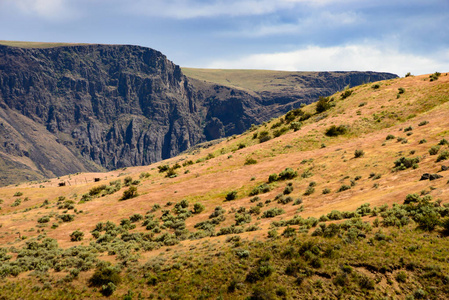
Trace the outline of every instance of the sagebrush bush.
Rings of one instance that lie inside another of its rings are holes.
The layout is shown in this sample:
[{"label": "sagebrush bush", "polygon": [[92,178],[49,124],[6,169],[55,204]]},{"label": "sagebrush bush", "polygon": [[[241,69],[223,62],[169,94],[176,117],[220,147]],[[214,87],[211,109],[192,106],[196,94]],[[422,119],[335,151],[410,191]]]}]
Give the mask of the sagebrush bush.
[{"label": "sagebrush bush", "polygon": [[364,151],[360,149],[356,149],[354,153],[354,157],[356,158],[363,157],[365,153]]},{"label": "sagebrush bush", "polygon": [[326,129],[325,134],[327,136],[332,137],[346,134],[348,131],[348,127],[344,125],[338,125],[340,126],[333,125]]},{"label": "sagebrush bush", "polygon": [[133,186],[130,186],[129,189],[124,191],[122,197],[121,196],[120,200],[127,200],[136,197],[138,195],[137,191],[137,187]]}]

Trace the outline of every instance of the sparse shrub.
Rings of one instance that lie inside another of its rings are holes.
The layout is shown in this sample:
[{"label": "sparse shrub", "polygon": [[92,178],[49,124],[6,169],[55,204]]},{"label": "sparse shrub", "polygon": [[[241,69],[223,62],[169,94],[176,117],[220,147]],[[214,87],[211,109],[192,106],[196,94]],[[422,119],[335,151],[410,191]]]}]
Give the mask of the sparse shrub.
[{"label": "sparse shrub", "polygon": [[351,187],[347,185],[343,185],[336,191],[339,192],[345,191],[351,189]]},{"label": "sparse shrub", "polygon": [[377,84],[374,84],[370,87],[373,89],[379,89],[380,88],[380,84],[376,83]]},{"label": "sparse shrub", "polygon": [[348,127],[344,125],[338,125],[340,126],[333,125],[332,126],[328,128],[325,132],[325,135],[331,137],[335,136],[342,135],[346,134],[348,131]]},{"label": "sparse shrub", "polygon": [[280,172],[278,176],[278,180],[287,180],[295,178],[298,175],[297,172],[290,168],[286,168],[286,169]]},{"label": "sparse shrub", "polygon": [[326,188],[322,190],[322,194],[328,194],[332,191],[328,188]]},{"label": "sparse shrub", "polygon": [[130,186],[129,189],[124,191],[122,197],[121,196],[120,200],[127,200],[136,197],[138,195],[137,191],[137,187],[133,186]]},{"label": "sparse shrub", "polygon": [[229,192],[226,196],[226,201],[228,201],[235,200],[237,197],[237,191],[233,191]]},{"label": "sparse shrub", "polygon": [[434,81],[438,80],[438,79],[441,74],[440,72],[436,72],[434,73],[430,75],[429,74],[430,81]]},{"label": "sparse shrub", "polygon": [[274,182],[278,180],[278,174],[274,173],[274,174],[269,175],[268,181],[269,183]]},{"label": "sparse shrub", "polygon": [[126,186],[130,186],[132,182],[132,177],[130,176],[128,176],[124,178],[124,185]]},{"label": "sparse shrub", "polygon": [[437,146],[433,146],[429,149],[429,153],[430,155],[434,155],[438,154],[439,150],[440,150],[440,146],[436,145]]},{"label": "sparse shrub", "polygon": [[291,194],[293,190],[293,186],[291,185],[287,185],[284,189],[283,194],[286,195]]},{"label": "sparse shrub", "polygon": [[444,138],[440,140],[438,144],[439,145],[449,145],[449,142],[445,139]]},{"label": "sparse shrub", "polygon": [[422,144],[427,143],[427,140],[425,139],[423,139],[419,141],[419,144]]},{"label": "sparse shrub", "polygon": [[329,109],[333,106],[332,100],[328,97],[324,97],[320,96],[318,101],[316,105],[316,112],[319,113],[323,112]]},{"label": "sparse shrub", "polygon": [[271,136],[268,131],[261,131],[258,136],[260,144],[261,143],[265,142],[271,139]]},{"label": "sparse shrub", "polygon": [[444,150],[438,155],[437,162],[439,162],[445,160],[447,160],[449,157],[449,152],[448,150]]},{"label": "sparse shrub", "polygon": [[168,166],[170,165],[161,165],[156,168],[158,168],[160,173],[167,171],[170,167]]},{"label": "sparse shrub", "polygon": [[304,195],[308,196],[309,195],[313,194],[315,192],[315,188],[311,186],[309,186],[304,193]]},{"label": "sparse shrub", "polygon": [[99,195],[102,191],[106,189],[106,185],[102,185],[94,187],[89,190],[89,195],[91,196],[95,196]]},{"label": "sparse shrub", "polygon": [[418,126],[423,126],[429,124],[429,122],[427,121],[423,121],[419,123]]},{"label": "sparse shrub", "polygon": [[250,165],[258,163],[256,162],[258,161],[252,158],[248,157],[249,158],[246,158],[244,165]]},{"label": "sparse shrub", "polygon": [[285,212],[283,209],[274,207],[276,208],[273,208],[266,211],[262,214],[262,218],[272,218],[279,215],[284,214]]},{"label": "sparse shrub", "polygon": [[254,196],[260,194],[269,192],[271,189],[270,185],[269,185],[265,183],[256,187],[251,191],[249,195],[252,196]]},{"label": "sparse shrub", "polygon": [[133,214],[133,215],[129,217],[130,221],[134,223],[135,222],[139,221],[143,219],[143,216],[140,214]]},{"label": "sparse shrub", "polygon": [[48,216],[44,216],[40,218],[36,221],[39,223],[48,223],[50,221],[50,217]]},{"label": "sparse shrub", "polygon": [[301,129],[301,123],[299,122],[291,122],[290,124],[290,128],[294,130],[294,132],[295,132]]},{"label": "sparse shrub", "polygon": [[299,205],[303,203],[303,200],[301,198],[298,198],[294,201],[293,205]]},{"label": "sparse shrub", "polygon": [[70,222],[74,220],[74,215],[66,214],[62,215],[60,215],[59,218],[64,222]]},{"label": "sparse shrub", "polygon": [[342,100],[348,98],[351,94],[352,96],[353,91],[349,89],[346,89],[340,96],[340,97]]},{"label": "sparse shrub", "polygon": [[395,138],[395,136],[391,134],[389,134],[388,136],[387,134],[386,140],[396,139]]},{"label": "sparse shrub", "polygon": [[420,161],[420,157],[410,158],[402,157],[400,158],[394,162],[395,166],[394,170],[404,170],[412,167],[416,168],[415,165],[417,166],[417,165]]},{"label": "sparse shrub", "polygon": [[397,273],[395,278],[396,278],[397,283],[398,282],[405,283],[407,279],[407,274],[403,271],[401,271]]},{"label": "sparse shrub", "polygon": [[355,150],[354,154],[355,158],[363,157],[365,153],[363,150],[358,149],[356,150]]},{"label": "sparse shrub", "polygon": [[403,87],[399,87],[398,90],[398,94],[404,94],[405,93],[405,89]]},{"label": "sparse shrub", "polygon": [[84,233],[80,231],[77,230],[73,232],[70,235],[71,242],[72,241],[81,241],[83,239],[84,235]]},{"label": "sparse shrub", "polygon": [[194,214],[198,214],[204,211],[205,207],[203,204],[199,203],[195,203],[193,207],[193,212]]},{"label": "sparse shrub", "polygon": [[23,195],[23,193],[19,191],[17,192],[15,192],[13,196],[15,197],[19,197]]},{"label": "sparse shrub", "polygon": [[413,129],[413,127],[411,126],[407,126],[409,127],[404,128],[404,132],[412,131]]}]

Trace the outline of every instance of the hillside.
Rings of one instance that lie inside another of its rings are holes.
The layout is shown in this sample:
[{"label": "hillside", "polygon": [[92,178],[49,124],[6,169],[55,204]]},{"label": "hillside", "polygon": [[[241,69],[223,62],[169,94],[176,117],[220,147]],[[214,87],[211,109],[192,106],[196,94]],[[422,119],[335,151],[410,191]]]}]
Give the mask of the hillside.
[{"label": "hillside", "polygon": [[124,167],[150,164],[176,155],[199,143],[242,133],[253,124],[259,124],[300,105],[314,101],[320,96],[327,96],[349,85],[395,77],[393,74],[364,72],[326,73],[318,79],[303,84],[305,92],[289,95],[267,97],[248,91],[184,76],[180,68],[156,50],[139,46],[9,42],[2,41],[0,45],[0,138],[0,185],[11,184],[26,180],[39,180],[78,172],[111,170]]},{"label": "hillside", "polygon": [[449,248],[447,236],[449,228],[448,168],[449,150],[449,76],[444,73],[401,78],[367,84],[345,90],[252,128],[244,133],[219,142],[203,144],[178,156],[147,166],[122,168],[108,173],[79,173],[39,182],[29,182],[1,188],[0,243],[4,246],[0,250],[0,294],[8,299],[37,297],[51,299],[100,298],[106,296],[116,299],[158,298],[163,299],[352,299],[398,298],[403,299],[445,299],[449,291],[447,252]]}]

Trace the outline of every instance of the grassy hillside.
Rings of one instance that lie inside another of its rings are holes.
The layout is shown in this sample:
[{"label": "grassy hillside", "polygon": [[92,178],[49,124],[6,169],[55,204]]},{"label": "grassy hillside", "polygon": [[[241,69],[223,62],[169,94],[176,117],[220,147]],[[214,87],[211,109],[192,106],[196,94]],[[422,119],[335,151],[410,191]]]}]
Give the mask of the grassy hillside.
[{"label": "grassy hillside", "polygon": [[0,40],[0,45],[4,45],[8,46],[24,48],[49,48],[67,46],[82,45],[86,45],[88,44],[82,43],[61,43],[41,42],[37,42],[17,41],[12,41]]},{"label": "grassy hillside", "polygon": [[0,294],[8,299],[37,297],[51,299],[100,298],[106,296],[119,299],[157,298],[162,299],[376,299],[444,299],[449,292],[448,261],[449,199],[448,195],[449,163],[449,76],[445,73],[395,79],[351,88],[255,127],[243,134],[215,143],[203,144],[180,156],[150,166],[128,168],[106,173],[75,174],[40,182],[28,182],[0,189],[0,242],[3,246],[0,250]]},{"label": "grassy hillside", "polygon": [[246,90],[258,92],[267,91],[280,91],[287,88],[290,89],[300,89],[304,87],[297,82],[295,75],[299,74],[304,75],[314,76],[317,72],[293,72],[283,71],[261,70],[247,70],[225,69],[210,69],[188,68],[183,67],[182,70],[186,76],[200,80],[203,80]]}]

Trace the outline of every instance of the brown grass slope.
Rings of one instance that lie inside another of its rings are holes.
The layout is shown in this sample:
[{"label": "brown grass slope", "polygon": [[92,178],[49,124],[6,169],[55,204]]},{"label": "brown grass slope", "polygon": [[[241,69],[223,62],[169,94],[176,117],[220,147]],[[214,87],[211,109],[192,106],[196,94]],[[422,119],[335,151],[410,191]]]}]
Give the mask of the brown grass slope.
[{"label": "brown grass slope", "polygon": [[[352,211],[368,202],[371,207],[404,203],[407,194],[414,193],[432,196],[443,204],[449,202],[448,189],[449,171],[441,171],[449,162],[443,159],[437,162],[438,155],[429,155],[429,149],[444,139],[449,139],[449,77],[445,72],[436,80],[430,80],[429,75],[415,76],[379,82],[377,86],[368,84],[352,88],[352,94],[345,98],[339,92],[333,96],[335,106],[324,112],[315,115],[316,103],[305,107],[301,111],[312,114],[297,131],[291,130],[284,117],[271,120],[242,134],[212,145],[204,145],[174,158],[148,166],[127,168],[107,173],[80,173],[40,182],[31,182],[0,188],[1,209],[0,220],[0,245],[18,247],[40,235],[56,239],[62,248],[78,245],[86,245],[95,240],[90,233],[98,222],[112,221],[117,224],[123,219],[137,213],[143,215],[152,209],[156,218],[161,217],[163,211],[153,209],[156,204],[165,209],[173,209],[167,203],[177,203],[186,198],[191,208],[195,202],[206,206],[203,212],[186,219],[186,229],[195,233],[194,225],[207,219],[217,205],[226,210],[226,220],[217,226],[215,230],[235,224],[234,214],[228,213],[253,207],[257,202],[262,203],[261,212],[277,207],[286,212],[273,218],[260,218],[253,216],[249,225],[256,225],[260,230],[239,234],[243,238],[264,241],[273,221],[287,220],[297,215],[318,218],[334,210]],[[138,197],[119,202],[126,187],[117,192],[87,201],[80,201],[82,196],[96,187],[131,175],[137,187]],[[259,194],[260,200],[252,203],[250,193],[255,187],[268,182],[269,175],[291,168],[299,174],[292,180],[272,182],[270,192]],[[302,199],[302,205],[279,204],[275,197],[284,191],[288,182],[294,189],[288,196]],[[417,157],[421,158],[417,166],[400,171],[394,170],[396,160],[402,157]],[[181,252],[196,248],[193,254],[201,256],[201,241],[187,239],[175,247]],[[164,255],[165,247],[142,253],[138,261],[144,262]],[[332,125],[345,125],[348,130],[345,134],[332,138],[324,133]],[[157,166],[167,165],[173,166],[177,163],[182,166],[174,170],[176,177],[168,178],[165,172],[159,172]],[[74,209],[57,208],[58,196],[73,201]],[[258,137],[263,131],[281,135],[260,144]],[[437,173],[443,177],[434,181],[420,180],[422,173]],[[69,235],[76,230],[84,232],[84,241],[72,242]],[[205,238],[202,243],[217,243],[214,252],[224,240],[223,236]],[[74,215],[73,222],[62,222],[57,216],[65,213]],[[225,298],[242,298],[250,292],[243,290]],[[50,222],[43,226],[36,221],[43,216],[50,216]],[[238,192],[235,200],[225,201],[226,195],[232,191]],[[439,154],[449,149],[447,143],[439,146]],[[100,254],[101,259],[114,261],[114,256]],[[131,232],[146,232],[145,227],[138,226]],[[363,150],[364,155],[355,158],[355,150]],[[399,288],[385,283],[384,290]],[[313,185],[314,191],[306,196],[309,185]],[[250,158],[257,161],[253,164],[245,164]],[[316,289],[307,295],[320,295]],[[19,205],[12,205],[18,198],[22,199]],[[338,192],[343,185],[351,188]],[[286,132],[274,132],[284,127]],[[385,139],[389,135],[394,135],[393,139]],[[440,263],[446,269],[448,263]],[[139,290],[137,282],[133,287]],[[51,229],[53,223],[59,224]],[[66,185],[58,186],[62,181]]]}]

